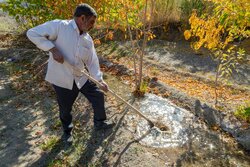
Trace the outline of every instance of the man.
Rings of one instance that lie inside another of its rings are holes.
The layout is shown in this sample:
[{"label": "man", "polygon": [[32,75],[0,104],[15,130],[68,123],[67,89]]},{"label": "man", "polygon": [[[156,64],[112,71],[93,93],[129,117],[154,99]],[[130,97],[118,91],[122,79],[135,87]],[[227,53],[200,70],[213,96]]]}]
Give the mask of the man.
[{"label": "man", "polygon": [[53,20],[37,26],[28,30],[27,33],[28,38],[39,48],[45,51],[49,51],[50,57],[49,57],[47,73],[45,79],[52,84],[55,90],[59,107],[60,114],[60,119],[62,123],[64,132],[63,138],[65,141],[72,142],[71,132],[73,127],[72,122],[72,116],[71,114],[72,106],[80,91],[89,100],[92,105],[94,112],[94,126],[96,130],[112,128],[113,124],[106,122],[106,115],[104,107],[104,94],[95,84],[87,79],[87,77],[79,75],[79,71],[74,70],[77,68],[72,68],[67,64],[70,64],[79,69],[83,69],[86,66],[91,76],[100,82],[102,86],[100,88],[104,91],[108,91],[108,85],[102,80],[102,73],[100,70],[99,63],[94,46],[93,40],[87,32],[94,27],[97,15],[94,9],[90,6],[86,4],[79,4],[75,10],[74,19],[70,20]]}]

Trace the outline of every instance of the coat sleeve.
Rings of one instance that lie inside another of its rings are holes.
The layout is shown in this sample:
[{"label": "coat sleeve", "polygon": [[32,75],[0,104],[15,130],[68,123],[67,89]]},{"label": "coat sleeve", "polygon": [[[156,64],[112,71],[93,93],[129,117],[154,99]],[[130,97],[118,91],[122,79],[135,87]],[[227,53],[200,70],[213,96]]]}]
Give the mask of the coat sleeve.
[{"label": "coat sleeve", "polygon": [[95,79],[99,81],[103,81],[103,74],[100,70],[99,60],[98,59],[94,45],[93,41],[92,40],[92,44],[90,56],[89,56],[87,61],[86,64],[87,67],[91,76]]},{"label": "coat sleeve", "polygon": [[32,28],[28,30],[26,34],[30,41],[31,41],[39,48],[44,51],[47,51],[54,47],[56,47],[55,46],[52,41],[57,39],[58,31],[60,25],[60,21],[58,20],[53,20],[37,26]]}]

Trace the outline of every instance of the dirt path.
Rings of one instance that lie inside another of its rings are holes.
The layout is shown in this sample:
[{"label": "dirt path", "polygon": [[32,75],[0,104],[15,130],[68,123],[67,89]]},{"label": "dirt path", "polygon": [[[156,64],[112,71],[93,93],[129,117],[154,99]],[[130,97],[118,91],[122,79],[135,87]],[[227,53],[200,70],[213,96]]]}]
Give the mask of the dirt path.
[{"label": "dirt path", "polygon": [[1,120],[0,124],[1,128],[1,137],[0,166],[29,166],[41,157],[43,151],[39,148],[39,144],[46,140],[50,134],[50,130],[49,132],[48,129],[53,124],[52,119],[55,114],[52,109],[55,101],[49,97],[45,93],[42,97],[38,91],[17,90],[12,87],[16,84],[21,81],[16,80],[10,75],[7,73],[11,72],[6,70],[5,61],[1,61],[0,63],[1,73],[0,71],[1,79],[1,85],[0,110]]}]

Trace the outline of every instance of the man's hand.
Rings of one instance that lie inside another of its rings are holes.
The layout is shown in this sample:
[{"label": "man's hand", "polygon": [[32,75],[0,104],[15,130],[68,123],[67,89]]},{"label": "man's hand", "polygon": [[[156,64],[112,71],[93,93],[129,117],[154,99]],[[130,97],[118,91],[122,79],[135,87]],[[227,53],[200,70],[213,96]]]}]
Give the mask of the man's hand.
[{"label": "man's hand", "polygon": [[64,60],[64,58],[60,51],[55,47],[53,47],[53,48],[49,50],[52,54],[54,59],[55,60],[60,63],[63,64]]},{"label": "man's hand", "polygon": [[107,92],[109,89],[108,85],[103,81],[103,80],[98,82],[101,84],[100,89],[101,89],[105,92]]}]

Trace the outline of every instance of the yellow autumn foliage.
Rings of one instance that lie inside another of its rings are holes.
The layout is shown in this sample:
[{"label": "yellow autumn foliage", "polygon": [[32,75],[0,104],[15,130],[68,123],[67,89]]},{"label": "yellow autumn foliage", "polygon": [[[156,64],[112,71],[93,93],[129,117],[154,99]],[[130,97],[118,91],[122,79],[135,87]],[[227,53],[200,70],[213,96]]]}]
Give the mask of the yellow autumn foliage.
[{"label": "yellow autumn foliage", "polygon": [[249,26],[250,28],[250,0],[206,0],[214,3],[215,8],[213,14],[205,13],[200,17],[198,17],[196,12],[193,13],[189,19],[190,26],[191,26],[190,30],[186,30],[184,33],[184,36],[187,41],[191,36],[197,37],[197,41],[193,43],[193,49],[199,49],[203,46],[210,50],[219,49],[225,49],[227,45],[235,39],[243,37],[244,38],[248,38],[250,35]]},{"label": "yellow autumn foliage", "polygon": [[191,36],[191,32],[188,30],[187,29],[184,33],[184,36],[186,40],[189,40]]},{"label": "yellow autumn foliage", "polygon": [[194,37],[195,41],[191,44],[193,49],[197,50],[204,47],[210,50],[213,54],[215,59],[219,60],[219,65],[218,70],[221,76],[230,76],[235,68],[245,59],[245,51],[238,47],[233,45],[232,42],[236,40],[239,41],[250,37],[250,0],[206,0],[214,4],[210,6],[214,7],[211,12],[211,10],[206,13],[204,12],[202,16],[198,16],[195,10],[192,14],[189,19],[190,29],[184,32],[184,36],[186,40],[191,39],[189,38]]}]

